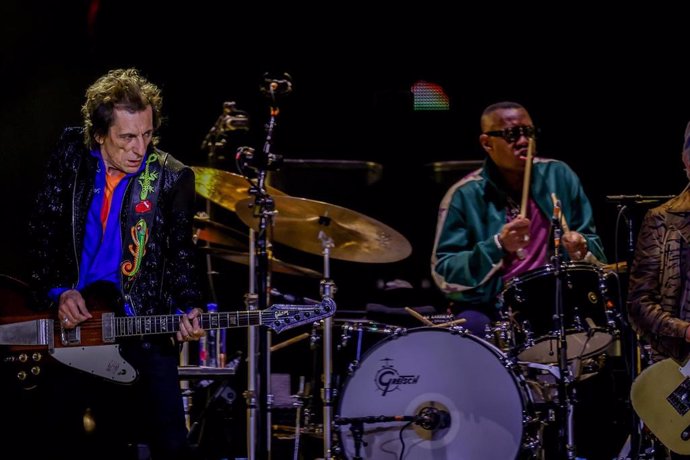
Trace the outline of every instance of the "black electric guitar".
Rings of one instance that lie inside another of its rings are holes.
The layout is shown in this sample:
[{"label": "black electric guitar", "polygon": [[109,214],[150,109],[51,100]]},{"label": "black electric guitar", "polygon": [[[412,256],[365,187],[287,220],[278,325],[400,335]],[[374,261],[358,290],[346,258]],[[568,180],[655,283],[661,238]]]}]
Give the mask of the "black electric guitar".
[{"label": "black electric guitar", "polygon": [[[3,277],[0,281],[0,302],[3,306],[3,314],[0,318],[0,345],[8,345],[1,359],[6,365],[15,364],[23,368],[16,371],[16,377],[21,381],[30,381],[41,373],[42,362],[46,356],[66,365],[111,381],[124,384],[132,383],[137,377],[137,371],[119,353],[118,339],[159,334],[173,334],[178,332],[182,314],[144,316],[117,316],[115,312],[121,310],[120,300],[111,284],[94,285],[81,292],[93,317],[72,329],[63,328],[61,323],[48,313],[35,312],[26,307],[26,300],[22,294],[27,289],[21,282]],[[284,305],[276,304],[263,310],[204,313],[199,316],[203,329],[223,329],[262,325],[277,332],[317,321],[333,315],[336,309],[335,301],[325,297],[320,303],[313,305]]]}]

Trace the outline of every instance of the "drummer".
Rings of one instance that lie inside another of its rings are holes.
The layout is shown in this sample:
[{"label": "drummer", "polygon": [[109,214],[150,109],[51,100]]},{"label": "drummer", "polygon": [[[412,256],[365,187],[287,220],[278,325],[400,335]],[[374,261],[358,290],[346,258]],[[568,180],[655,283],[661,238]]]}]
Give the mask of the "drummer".
[{"label": "drummer", "polygon": [[[522,105],[514,102],[499,102],[489,106],[482,112],[479,142],[488,155],[482,167],[461,179],[450,188],[441,201],[432,258],[432,275],[437,285],[451,301],[451,312],[467,319],[465,326],[473,333],[482,337],[488,324],[496,320],[500,307],[499,296],[506,282],[516,276],[549,263],[556,243],[555,234],[561,233],[559,249],[563,261],[581,261],[600,263],[605,261],[601,241],[596,232],[590,203],[576,174],[563,161],[536,157],[536,129],[528,112]],[[554,222],[560,222],[561,231],[555,232]]]}]

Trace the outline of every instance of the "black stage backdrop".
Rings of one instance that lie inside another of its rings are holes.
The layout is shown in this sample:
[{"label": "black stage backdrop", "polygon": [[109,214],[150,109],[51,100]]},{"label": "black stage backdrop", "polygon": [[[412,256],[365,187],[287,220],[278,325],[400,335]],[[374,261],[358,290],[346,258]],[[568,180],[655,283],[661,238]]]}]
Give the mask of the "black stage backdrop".
[{"label": "black stage backdrop", "polygon": [[[468,170],[454,169],[435,174],[430,163],[483,159],[478,142],[480,112],[489,103],[510,99],[524,104],[541,130],[538,154],[566,161],[578,173],[592,204],[609,261],[626,259],[627,230],[623,225],[616,233],[617,209],[605,196],[622,194],[665,195],[679,193],[687,183],[680,158],[683,134],[690,112],[685,58],[689,40],[667,12],[662,21],[648,12],[567,11],[539,23],[530,19],[531,12],[500,9],[450,12],[430,2],[403,9],[398,3],[387,8],[349,3],[306,11],[256,7],[251,12],[242,2],[191,2],[173,7],[167,2],[113,1],[25,2],[10,0],[0,5],[0,76],[4,90],[0,115],[0,196],[5,219],[0,273],[24,278],[25,226],[46,156],[65,125],[78,125],[85,87],[110,68],[134,66],[163,88],[165,119],[160,146],[190,165],[209,166],[207,155],[199,146],[227,100],[250,113],[251,131],[232,133],[215,167],[236,172],[233,157],[238,146],[263,147],[269,105],[258,89],[265,72],[291,74],[294,90],[282,102],[272,150],[288,159],[358,160],[380,164],[382,174],[372,181],[370,171],[335,167],[299,171],[286,166],[275,179],[283,192],[343,206],[393,227],[410,241],[414,251],[407,260],[386,264],[331,261],[331,275],[338,287],[336,298],[340,309],[361,310],[370,302],[393,306],[430,305],[443,310],[443,300],[430,281],[429,262],[438,205],[447,187]],[[226,310],[240,308],[247,283],[247,267],[219,260],[214,267],[217,290]],[[409,87],[419,79],[442,85],[450,100],[450,111],[413,112]],[[272,283],[281,292],[318,298],[318,280],[277,273]],[[276,243],[275,256],[287,262],[321,271],[322,257]],[[213,218],[246,234],[247,229],[234,214],[215,208]],[[408,282],[413,290],[383,291],[382,285],[397,278]],[[636,206],[631,215],[636,223],[646,206]],[[652,38],[647,31],[664,30]]]}]

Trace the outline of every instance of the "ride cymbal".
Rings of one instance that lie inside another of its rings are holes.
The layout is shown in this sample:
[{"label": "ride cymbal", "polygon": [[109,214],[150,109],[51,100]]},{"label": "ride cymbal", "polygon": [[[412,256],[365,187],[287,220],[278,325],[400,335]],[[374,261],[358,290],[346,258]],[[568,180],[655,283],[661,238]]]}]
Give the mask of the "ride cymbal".
[{"label": "ride cymbal", "polygon": [[[270,270],[275,273],[280,273],[292,275],[303,276],[313,278],[323,278],[322,273],[311,269],[282,261],[272,256],[269,260]],[[200,251],[228,261],[245,265],[249,265],[250,256],[248,252],[235,251],[214,247],[200,247]]]},{"label": "ride cymbal", "polygon": [[[249,189],[251,185],[247,179],[240,175],[226,171],[212,168],[193,166],[191,168],[195,174],[195,189],[198,194],[227,209],[234,212],[236,208],[236,203],[241,200],[250,198]],[[270,186],[266,186],[267,192],[273,196],[285,195],[285,193]]]},{"label": "ride cymbal", "polygon": [[[411,245],[404,236],[382,223],[352,210],[324,202],[288,196],[274,196],[274,202],[277,213],[274,217],[273,240],[306,252],[319,255],[324,252],[320,235],[321,231],[333,240],[333,246],[330,250],[330,257],[348,261],[372,263],[383,263],[399,261],[409,256],[412,250]],[[253,200],[242,200],[236,204],[236,211],[240,219],[252,228],[257,229],[259,219],[253,215]]]}]

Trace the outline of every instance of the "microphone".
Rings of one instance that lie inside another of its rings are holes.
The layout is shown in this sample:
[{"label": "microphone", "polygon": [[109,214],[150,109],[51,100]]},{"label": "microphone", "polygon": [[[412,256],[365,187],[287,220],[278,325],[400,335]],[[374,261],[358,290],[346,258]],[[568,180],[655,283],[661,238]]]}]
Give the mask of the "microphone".
[{"label": "microphone", "polygon": [[638,195],[607,195],[605,199],[609,202],[626,203],[635,204],[652,204],[657,202],[670,200],[675,195],[651,195],[647,196],[636,194]]},{"label": "microphone", "polygon": [[451,420],[449,412],[445,410],[441,410],[431,406],[428,406],[421,409],[417,415],[411,416],[402,415],[386,416],[372,416],[352,417],[348,418],[342,417],[337,417],[334,421],[334,425],[341,425],[366,423],[370,424],[375,423],[398,422],[412,422],[429,431],[448,428],[451,424]]},{"label": "microphone", "polygon": [[210,146],[214,146],[224,134],[230,131],[241,130],[249,130],[249,122],[247,112],[237,109],[235,101],[223,102],[223,111],[209,131],[202,142],[201,149],[203,150]]},{"label": "microphone", "polygon": [[235,101],[230,102],[224,102],[223,107],[223,113],[219,119],[217,125],[218,132],[222,132],[238,130],[249,130],[249,121],[247,112],[237,109]]},{"label": "microphone", "polygon": [[263,94],[270,97],[274,102],[277,96],[285,96],[292,92],[292,77],[287,73],[283,73],[280,78],[272,78],[267,71],[264,75],[264,82],[260,85],[260,89]]},{"label": "microphone", "polygon": [[415,418],[414,423],[427,430],[443,429],[450,426],[450,415],[447,411],[438,409],[434,407],[428,406],[423,408]]}]

